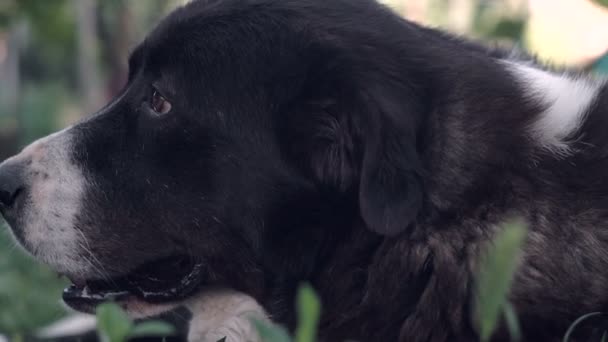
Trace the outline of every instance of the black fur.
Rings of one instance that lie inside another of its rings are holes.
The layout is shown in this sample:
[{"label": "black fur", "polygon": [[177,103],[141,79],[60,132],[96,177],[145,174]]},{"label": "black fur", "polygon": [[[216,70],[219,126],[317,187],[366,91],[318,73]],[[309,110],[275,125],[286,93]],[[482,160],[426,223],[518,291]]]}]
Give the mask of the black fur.
[{"label": "black fur", "polygon": [[[558,340],[572,320],[587,312],[604,310],[608,302],[608,234],[605,221],[608,214],[606,115],[608,88],[604,87],[575,143],[579,152],[562,158],[540,148],[526,132],[544,107],[533,101],[501,61],[507,54],[405,21],[371,0],[198,0],[170,14],[131,55],[129,82],[120,98],[95,116],[73,128],[79,134],[73,157],[86,172],[90,185],[79,225],[92,243],[92,251],[112,274],[121,274],[152,258],[184,252],[207,264],[207,278],[203,286],[227,286],[253,295],[277,322],[294,327],[293,294],[300,281],[308,281],[319,291],[324,305],[319,334],[323,341],[460,341],[477,339],[470,311],[477,260],[503,221],[517,215],[529,222],[531,231],[510,297],[520,317],[526,341]],[[173,104],[172,113],[158,118],[146,106],[154,84]],[[496,338],[506,338],[504,330]]]}]

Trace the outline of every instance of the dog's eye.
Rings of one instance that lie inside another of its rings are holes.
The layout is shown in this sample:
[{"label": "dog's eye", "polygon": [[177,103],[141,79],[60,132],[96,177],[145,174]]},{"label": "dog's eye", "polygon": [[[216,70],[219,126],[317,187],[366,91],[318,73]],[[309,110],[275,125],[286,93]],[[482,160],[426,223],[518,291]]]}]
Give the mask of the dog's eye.
[{"label": "dog's eye", "polygon": [[152,94],[150,101],[150,107],[156,114],[161,115],[166,114],[171,111],[172,106],[170,102],[165,99],[160,93],[157,89],[153,89]]}]

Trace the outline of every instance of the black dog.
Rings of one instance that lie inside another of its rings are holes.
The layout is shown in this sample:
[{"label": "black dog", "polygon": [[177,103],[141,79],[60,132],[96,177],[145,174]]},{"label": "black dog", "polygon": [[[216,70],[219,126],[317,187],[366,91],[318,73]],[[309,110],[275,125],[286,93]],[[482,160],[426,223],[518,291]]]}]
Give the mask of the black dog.
[{"label": "black dog", "polygon": [[198,0],[173,12],[135,49],[130,59],[129,81],[119,98],[87,120],[33,144],[0,166],[1,208],[17,239],[31,254],[74,281],[64,294],[65,302],[78,310],[89,311],[102,300],[113,299],[135,314],[150,314],[207,293],[226,300],[249,298],[255,312],[265,312],[275,321],[294,327],[293,296],[298,284],[308,280],[321,295],[324,307],[319,336],[325,341],[456,341],[477,339],[470,308],[478,259],[506,218],[521,216],[531,225],[524,253],[510,296],[529,341],[558,339],[573,320],[588,312],[605,310],[608,302],[608,86],[599,80],[546,70],[527,57],[516,57],[407,22],[371,0]]}]

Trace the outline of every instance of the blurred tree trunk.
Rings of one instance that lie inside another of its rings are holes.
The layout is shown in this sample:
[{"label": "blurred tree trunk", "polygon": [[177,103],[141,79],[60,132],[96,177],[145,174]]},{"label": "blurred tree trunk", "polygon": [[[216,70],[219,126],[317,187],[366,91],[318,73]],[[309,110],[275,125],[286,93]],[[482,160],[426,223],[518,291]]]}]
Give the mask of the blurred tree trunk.
[{"label": "blurred tree trunk", "polygon": [[128,71],[127,61],[132,42],[134,18],[130,7],[129,2],[118,2],[116,10],[117,22],[111,34],[108,35],[108,39],[104,40],[108,45],[106,51],[109,51],[109,66],[110,74],[107,86],[107,94],[111,97],[115,96],[122,88],[126,82]]},{"label": "blurred tree trunk", "polygon": [[85,114],[91,113],[99,109],[102,104],[102,95],[100,79],[98,70],[99,66],[98,61],[98,50],[97,19],[96,13],[97,5],[96,0],[73,0],[73,5],[76,11],[77,25],[78,67],[78,75],[80,90],[83,97],[83,106],[85,110]]},{"label": "blurred tree trunk", "polygon": [[28,25],[26,21],[22,19],[15,22],[12,26],[8,33],[5,44],[5,48],[6,54],[3,62],[0,66],[0,83],[2,86],[1,102],[3,106],[2,110],[5,117],[3,121],[3,126],[0,130],[0,161],[16,152],[23,136],[23,114],[21,111],[21,86],[20,55],[23,47],[23,43],[27,41],[28,29]]}]

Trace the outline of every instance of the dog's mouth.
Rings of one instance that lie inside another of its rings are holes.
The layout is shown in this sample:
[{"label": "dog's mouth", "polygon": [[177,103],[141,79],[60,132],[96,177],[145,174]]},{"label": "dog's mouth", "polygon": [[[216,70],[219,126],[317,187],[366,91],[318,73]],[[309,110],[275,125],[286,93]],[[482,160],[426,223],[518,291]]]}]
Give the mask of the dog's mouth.
[{"label": "dog's mouth", "polygon": [[93,312],[98,304],[109,301],[125,304],[130,301],[141,301],[152,304],[178,301],[192,295],[202,282],[203,268],[202,264],[194,261],[190,258],[185,256],[174,256],[143,264],[124,276],[101,280],[99,279],[93,280],[70,278],[71,283],[63,292],[63,299],[66,304],[76,310],[84,312]]}]

